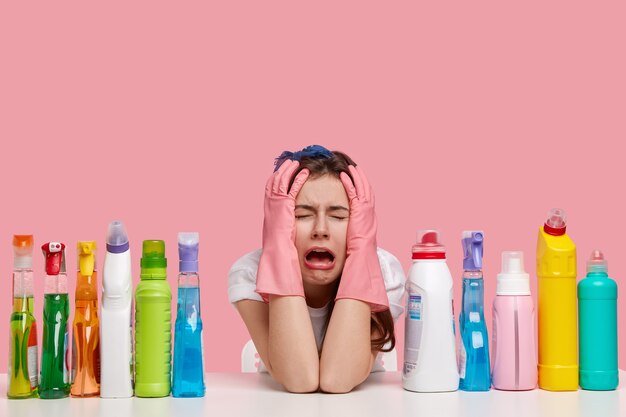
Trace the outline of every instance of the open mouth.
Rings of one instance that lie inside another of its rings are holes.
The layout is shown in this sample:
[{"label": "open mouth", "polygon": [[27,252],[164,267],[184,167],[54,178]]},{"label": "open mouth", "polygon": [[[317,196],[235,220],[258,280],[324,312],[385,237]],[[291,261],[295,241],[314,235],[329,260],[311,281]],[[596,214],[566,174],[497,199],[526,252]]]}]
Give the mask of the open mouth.
[{"label": "open mouth", "polygon": [[320,247],[313,247],[307,251],[304,257],[304,262],[306,266],[310,269],[325,270],[332,269],[335,264],[335,257],[334,253],[326,248]]}]

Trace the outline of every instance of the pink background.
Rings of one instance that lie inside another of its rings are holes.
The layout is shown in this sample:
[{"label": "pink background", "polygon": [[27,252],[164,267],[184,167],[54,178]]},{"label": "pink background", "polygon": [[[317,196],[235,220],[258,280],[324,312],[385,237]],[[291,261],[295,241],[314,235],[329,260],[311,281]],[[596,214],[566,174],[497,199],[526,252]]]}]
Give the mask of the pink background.
[{"label": "pink background", "polygon": [[[202,306],[207,371],[238,371],[241,348],[250,337],[236,312],[227,301],[227,270],[240,255],[261,245],[263,187],[275,157],[284,149],[296,150],[315,142],[347,153],[363,166],[377,194],[379,244],[397,255],[407,270],[417,228],[439,227],[449,248],[449,264],[455,278],[455,310],[459,312],[461,283],[460,233],[463,229],[482,228],[486,234],[486,308],[489,325],[501,250],[523,249],[535,292],[534,255],[537,231],[550,207],[559,206],[569,213],[569,233],[578,245],[580,273],[593,247],[603,249],[610,262],[610,275],[622,283],[626,272],[624,252],[625,219],[623,140],[626,135],[626,4],[622,2],[540,2],[511,5],[500,2],[431,2],[320,2],[226,2],[126,3],[119,9],[108,4],[39,4],[5,1],[0,10],[0,124],[3,209],[0,225],[0,372],[6,372],[12,260],[11,234],[34,232],[37,246],[54,239],[67,243],[71,298],[74,292],[77,239],[98,239],[98,262],[102,264],[107,223],[115,217],[124,220],[130,233],[134,275],[138,281],[141,239],[166,239],[170,284],[177,285],[176,232],[195,229],[201,233]],[[43,256],[35,252],[37,320],[41,323]],[[626,364],[626,326],[620,325],[620,362]],[[398,350],[402,359],[404,319],[398,324]],[[626,321],[626,306],[620,299],[620,324]]]}]

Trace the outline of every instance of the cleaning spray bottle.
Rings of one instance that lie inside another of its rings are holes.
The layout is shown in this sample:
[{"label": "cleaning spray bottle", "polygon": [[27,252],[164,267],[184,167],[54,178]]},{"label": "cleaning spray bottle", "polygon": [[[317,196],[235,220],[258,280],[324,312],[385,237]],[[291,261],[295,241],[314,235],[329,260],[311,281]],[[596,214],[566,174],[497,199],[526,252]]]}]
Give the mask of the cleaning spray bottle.
[{"label": "cleaning spray bottle", "polygon": [[203,327],[201,317],[198,265],[199,233],[178,233],[179,265],[177,315],[175,326],[175,334],[172,393],[174,397],[203,397],[205,392],[204,380],[202,331]]},{"label": "cleaning spray bottle", "polygon": [[65,266],[64,243],[50,242],[42,245],[42,251],[44,255],[46,275],[44,283],[43,338],[41,372],[41,378],[39,390],[40,397],[44,399],[51,399],[67,397],[70,391],[70,376],[68,351],[69,343],[68,327],[69,309],[68,284]]},{"label": "cleaning spray bottle", "polygon": [[10,321],[9,357],[8,368],[8,382],[7,397],[16,399],[38,397],[38,351],[36,321],[34,314],[34,275],[32,267],[32,257],[34,240],[32,235],[13,235],[14,260],[13,277],[13,309]]},{"label": "cleaning spray bottle", "polygon": [[459,389],[466,391],[488,391],[491,386],[489,348],[487,328],[484,316],[484,286],[482,266],[484,235],[482,231],[464,231],[462,237],[462,242],[464,253],[464,261],[462,310],[459,318],[461,340],[460,351],[460,382]]},{"label": "cleaning spray bottle", "polygon": [[102,398],[128,398],[133,396],[132,324],[132,286],[131,258],[129,240],[124,226],[121,221],[113,221],[108,226],[106,252],[103,271],[102,294],[102,304],[100,317],[101,335],[100,345],[101,349],[101,375],[100,394]]},{"label": "cleaning spray bottle", "polygon": [[494,388],[501,390],[509,390],[514,391],[535,389],[537,385],[537,362],[535,338],[535,317],[534,306],[530,291],[529,274],[524,271],[523,251],[507,251],[502,253],[502,268],[497,277],[497,283],[496,296],[493,303],[493,330],[492,334],[493,364],[492,380]]},{"label": "cleaning spray bottle", "polygon": [[578,283],[580,367],[580,387],[586,390],[615,390],[619,384],[618,369],[618,348],[617,303],[618,288],[616,282],[608,277],[608,265],[602,252],[595,249],[587,263],[587,276]]},{"label": "cleaning spray bottle", "polygon": [[576,263],[576,247],[566,232],[566,213],[561,209],[555,208],[550,211],[544,225],[539,231],[537,246],[538,306],[538,345],[539,349],[538,362],[539,388],[552,391],[574,391],[578,389],[577,324],[576,279],[577,274]]},{"label": "cleaning spray bottle", "polygon": [[99,323],[98,314],[97,280],[96,261],[96,241],[78,241],[77,246],[78,267],[75,300],[75,309],[73,330],[72,381],[71,395],[77,397],[87,397],[99,395],[100,371]]},{"label": "cleaning spray bottle", "polygon": [[453,297],[452,289],[453,283],[451,274],[446,263],[445,247],[440,243],[440,236],[438,230],[420,230],[417,234],[417,244],[412,247],[413,263],[409,271],[407,285],[408,294],[405,333],[405,345],[403,375],[403,386],[406,390],[420,392],[435,392],[456,391],[459,386],[459,377],[456,356],[456,344],[454,326]]},{"label": "cleaning spray bottle", "polygon": [[165,243],[161,240],[145,240],[143,244],[143,251],[141,261],[141,281],[137,287],[135,295],[136,306],[135,319],[135,364],[136,368],[135,393],[138,397],[162,397],[170,395],[171,379],[171,290],[167,280],[167,260],[165,256]]}]

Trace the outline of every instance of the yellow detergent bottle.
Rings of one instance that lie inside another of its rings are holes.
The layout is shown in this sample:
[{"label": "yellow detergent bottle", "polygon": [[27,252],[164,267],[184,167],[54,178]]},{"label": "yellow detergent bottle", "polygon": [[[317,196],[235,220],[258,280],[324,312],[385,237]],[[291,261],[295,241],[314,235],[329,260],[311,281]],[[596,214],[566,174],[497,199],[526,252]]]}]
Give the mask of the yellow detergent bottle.
[{"label": "yellow detergent bottle", "polygon": [[577,321],[576,268],[576,246],[566,233],[566,215],[562,209],[552,209],[544,226],[540,228],[537,245],[538,307],[538,337],[539,351],[538,360],[539,388],[552,391],[572,391],[578,389]]}]

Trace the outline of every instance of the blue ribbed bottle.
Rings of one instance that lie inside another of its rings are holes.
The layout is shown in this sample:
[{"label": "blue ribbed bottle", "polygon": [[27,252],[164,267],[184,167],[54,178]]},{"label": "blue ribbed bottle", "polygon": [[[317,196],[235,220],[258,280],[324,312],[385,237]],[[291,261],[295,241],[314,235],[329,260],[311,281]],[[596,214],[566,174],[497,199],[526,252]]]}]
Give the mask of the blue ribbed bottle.
[{"label": "blue ribbed bottle", "polygon": [[202,339],[202,323],[200,311],[200,296],[198,266],[199,233],[179,233],[178,245],[180,262],[179,261],[180,271],[178,281],[177,315],[175,325],[175,335],[172,392],[173,397],[201,397],[205,394]]},{"label": "blue ribbed bottle", "polygon": [[464,266],[462,308],[459,319],[461,340],[460,353],[460,378],[459,389],[466,391],[488,391],[491,386],[489,348],[487,328],[484,316],[484,285],[482,269],[483,243],[483,233],[479,231],[465,231],[462,240],[464,252]]}]

